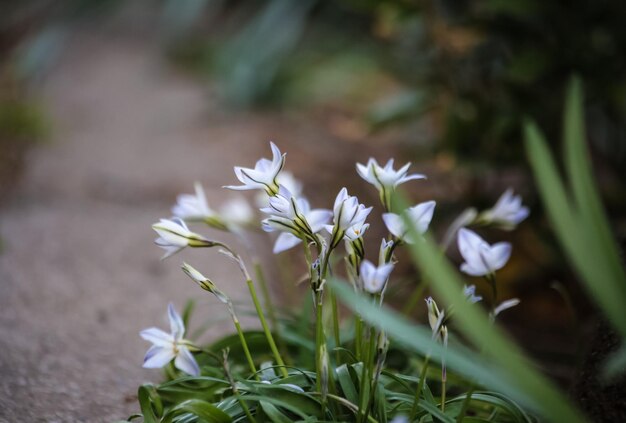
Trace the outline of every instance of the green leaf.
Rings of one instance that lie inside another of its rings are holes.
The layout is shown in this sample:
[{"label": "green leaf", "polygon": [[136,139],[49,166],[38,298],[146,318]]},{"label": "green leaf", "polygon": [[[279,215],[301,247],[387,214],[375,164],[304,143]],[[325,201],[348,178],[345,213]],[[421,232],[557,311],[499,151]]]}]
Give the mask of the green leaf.
[{"label": "green leaf", "polygon": [[280,411],[279,411],[277,407],[270,403],[266,401],[258,401],[261,407],[269,419],[274,423],[291,423],[293,419],[291,419]]},{"label": "green leaf", "polygon": [[[438,272],[437,281],[441,291],[457,305],[456,316],[463,315],[464,319],[457,319],[457,323],[461,325],[468,337],[484,347],[488,352],[502,354],[500,358],[491,353],[486,358],[460,345],[450,345],[446,353],[446,358],[449,368],[480,384],[502,392],[553,421],[584,422],[583,418],[552,385],[524,360],[517,349],[510,347],[504,337],[490,325],[487,317],[477,306],[465,302],[459,285],[450,285],[451,268],[445,268],[444,275],[439,273],[439,267],[447,265],[438,253],[426,255]],[[365,297],[354,292],[349,285],[333,280],[334,287],[339,298],[350,308],[360,313],[367,322],[384,330],[398,342],[417,352],[437,356],[441,354],[443,349],[439,344],[433,341],[431,331],[422,326],[417,326],[386,307],[380,307]],[[423,248],[435,248],[431,240],[427,243],[418,243]],[[466,330],[466,325],[477,325],[476,329]],[[443,277],[448,278],[444,283]]]},{"label": "green leaf", "polygon": [[164,416],[162,422],[164,423],[168,423],[172,422],[173,418],[184,413],[189,413],[200,418],[212,423],[228,423],[232,421],[231,417],[211,403],[204,401],[195,399],[191,399],[178,404],[170,409],[168,411]]},{"label": "green leaf", "polygon": [[343,364],[336,368],[336,378],[340,385],[344,396],[347,400],[354,404],[357,404],[359,399],[358,394],[347,365]]},{"label": "green leaf", "polygon": [[140,406],[141,412],[143,415],[144,423],[159,423],[163,410],[162,402],[154,386],[155,385],[147,384],[139,387],[138,392],[138,399]]},{"label": "green leaf", "polygon": [[[626,300],[626,276],[619,257],[618,250],[599,196],[597,187],[593,180],[593,174],[589,156],[585,143],[586,132],[584,122],[582,85],[579,79],[573,78],[569,87],[564,118],[564,153],[567,172],[580,221],[576,230],[580,231],[585,244],[587,257],[577,257],[576,260],[587,260],[595,271],[593,281],[587,280],[588,284],[602,284],[598,289],[603,291],[598,299],[601,305],[609,307],[609,297],[619,300],[623,305]],[[617,326],[623,337],[626,337],[626,324],[619,314],[608,315],[613,320],[618,318],[624,323]],[[606,313],[620,312],[615,308],[606,309]],[[616,301],[611,301],[612,307],[616,306]]]}]

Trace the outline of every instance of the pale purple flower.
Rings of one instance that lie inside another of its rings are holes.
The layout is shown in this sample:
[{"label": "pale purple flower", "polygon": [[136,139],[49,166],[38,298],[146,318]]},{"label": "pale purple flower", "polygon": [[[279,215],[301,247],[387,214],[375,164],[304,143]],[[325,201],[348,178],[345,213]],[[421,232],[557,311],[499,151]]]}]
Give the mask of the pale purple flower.
[{"label": "pale purple flower", "polygon": [[[436,203],[435,201],[427,201],[419,204],[406,210],[408,217],[415,227],[418,233],[422,234],[426,232],[432,219]],[[410,243],[413,241],[407,236],[409,229],[405,224],[404,217],[400,215],[392,213],[384,213],[382,216],[384,222],[389,232],[401,240]]]},{"label": "pale purple flower", "polygon": [[201,373],[198,365],[188,348],[189,342],[184,339],[185,328],[181,317],[175,310],[173,304],[168,304],[168,315],[171,329],[169,333],[155,327],[144,330],[140,332],[140,336],[153,344],[145,354],[143,368],[161,368],[173,360],[175,367],[190,375],[197,376]]},{"label": "pale purple flower", "polygon": [[476,289],[475,285],[464,285],[463,292],[464,290],[464,295],[467,301],[473,304],[479,302],[483,299],[481,295],[476,295]]},{"label": "pale purple flower", "polygon": [[502,242],[490,245],[474,232],[465,228],[461,228],[458,233],[457,241],[459,250],[465,261],[461,266],[461,270],[466,273],[473,276],[482,276],[489,275],[502,268],[507,262],[511,253],[511,244],[506,242]]},{"label": "pale purple flower", "polygon": [[386,263],[379,266],[378,267],[368,260],[364,260],[360,266],[360,275],[363,287],[368,292],[374,294],[381,292],[385,285],[394,266],[392,263]]},{"label": "pale purple flower", "polygon": [[522,205],[522,200],[521,196],[513,194],[513,189],[509,188],[503,193],[494,206],[494,207],[481,213],[480,219],[490,223],[493,223],[501,226],[505,229],[512,229],[529,215],[529,209]]}]

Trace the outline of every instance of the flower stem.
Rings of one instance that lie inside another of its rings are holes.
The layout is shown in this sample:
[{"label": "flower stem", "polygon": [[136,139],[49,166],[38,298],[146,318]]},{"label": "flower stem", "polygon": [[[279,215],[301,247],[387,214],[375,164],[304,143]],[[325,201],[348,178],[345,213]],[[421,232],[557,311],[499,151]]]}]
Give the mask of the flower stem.
[{"label": "flower stem", "polygon": [[290,358],[288,355],[287,349],[279,332],[278,323],[274,307],[263,270],[260,263],[255,260],[254,265],[255,274],[260,285],[265,307],[267,311],[271,326],[271,329],[274,331],[276,339],[280,352],[284,355],[287,362],[290,363]]},{"label": "flower stem", "polygon": [[339,314],[336,296],[335,295],[332,287],[329,292],[331,303],[332,310],[333,326],[334,338],[336,350],[336,366],[340,366],[340,352],[338,349],[341,345],[340,333],[339,320]]},{"label": "flower stem", "polygon": [[256,377],[258,379],[257,371],[250,353],[249,348],[246,341],[238,319],[233,315],[233,320],[238,334],[249,366],[251,371]]},{"label": "flower stem", "polygon": [[323,325],[323,291],[315,291],[316,321],[316,352],[315,356],[316,364],[316,390],[322,394],[322,408],[325,409],[326,405],[326,396],[327,388],[324,384],[324,379],[326,379],[323,374],[323,370],[321,366],[323,350],[325,350],[323,347],[326,343]]},{"label": "flower stem", "polygon": [[415,395],[413,406],[410,414],[409,421],[413,421],[418,408],[419,400],[422,391],[424,387],[427,369],[429,364],[430,356],[426,355],[419,378],[418,385]]},{"label": "flower stem", "polygon": [[264,332],[277,364],[278,365],[282,375],[284,378],[288,377],[288,373],[285,367],[284,362],[278,350],[271,332],[269,328],[257,296],[252,280],[248,278],[246,281],[254,304]]},{"label": "flower stem", "polygon": [[228,362],[228,350],[223,350],[223,360],[222,365],[226,376],[231,386],[233,393],[237,399],[248,419],[251,423],[256,423],[256,421],[250,412],[245,402],[241,397],[234,379],[231,374]]},{"label": "flower stem", "polygon": [[363,320],[359,314],[355,314],[355,335],[354,339],[355,347],[355,351],[357,362],[361,361],[362,355],[362,332]]}]

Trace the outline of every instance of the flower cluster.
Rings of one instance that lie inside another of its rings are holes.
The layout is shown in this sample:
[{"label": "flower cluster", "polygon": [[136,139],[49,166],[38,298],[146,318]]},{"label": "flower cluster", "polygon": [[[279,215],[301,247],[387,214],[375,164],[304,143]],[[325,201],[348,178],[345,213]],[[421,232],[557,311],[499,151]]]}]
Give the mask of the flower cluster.
[{"label": "flower cluster", "polygon": [[[367,259],[363,238],[371,224],[373,207],[364,205],[344,187],[340,189],[331,208],[313,208],[302,192],[302,184],[284,170],[286,157],[274,143],[270,143],[272,159],[259,159],[253,168],[234,167],[235,175],[242,185],[229,185],[224,188],[238,191],[255,190],[259,192],[257,199],[264,218],[257,219],[248,202],[241,198],[234,199],[217,211],[209,206],[205,192],[199,182],[194,185],[194,194],[181,194],[171,210],[174,217],[161,220],[152,226],[158,235],[155,243],[166,251],[164,259],[187,247],[196,248],[216,247],[237,263],[251,292],[268,343],[283,377],[287,377],[287,371],[257,299],[253,282],[242,258],[223,242],[212,240],[189,229],[187,223],[203,223],[213,228],[231,232],[244,237],[244,228],[260,225],[264,231],[278,233],[273,246],[274,253],[281,253],[299,244],[303,244],[316,311],[316,351],[317,375],[322,395],[327,393],[329,357],[322,317],[324,286],[335,261],[331,260],[342,240],[346,248],[345,261],[348,278],[356,290],[381,303],[397,260],[394,253],[399,246],[418,243],[427,232],[435,214],[436,202],[431,200],[420,202],[402,211],[393,209],[394,193],[402,183],[427,178],[421,174],[409,174],[410,162],[395,170],[393,158],[381,167],[373,157],[365,164],[356,164],[357,174],[377,189],[384,212],[380,219],[387,229],[388,235],[381,240],[377,264]],[[495,273],[505,266],[511,255],[511,245],[506,242],[490,244],[468,227],[489,225],[510,230],[528,216],[528,209],[522,205],[521,198],[508,189],[492,208],[480,213],[470,208],[452,223],[446,237],[456,237],[458,249],[463,259],[460,270],[468,275],[485,277],[492,289],[490,315],[493,320],[501,312],[518,304],[519,300],[514,298],[498,303]],[[154,344],[145,355],[144,367],[161,367],[173,360],[176,368],[193,376],[201,373],[192,353],[200,350],[184,337],[185,329],[182,320],[170,303],[168,310],[171,327],[170,334],[154,327],[142,331],[141,336]],[[182,271],[203,289],[227,306],[239,335],[251,372],[255,375],[257,365],[250,354],[232,303],[226,294],[214,283],[189,264],[183,262]],[[433,338],[448,345],[448,322],[452,314],[450,308],[441,310],[431,296],[426,301]],[[380,374],[388,346],[388,338],[384,331],[379,331],[375,337],[359,328],[354,341],[364,343],[362,335],[367,333],[367,340],[377,351],[376,362],[368,376],[375,380]],[[464,286],[464,296],[469,303],[482,302],[482,296],[476,294],[476,285]],[[442,380],[445,384],[445,365],[442,361],[444,372]]]}]

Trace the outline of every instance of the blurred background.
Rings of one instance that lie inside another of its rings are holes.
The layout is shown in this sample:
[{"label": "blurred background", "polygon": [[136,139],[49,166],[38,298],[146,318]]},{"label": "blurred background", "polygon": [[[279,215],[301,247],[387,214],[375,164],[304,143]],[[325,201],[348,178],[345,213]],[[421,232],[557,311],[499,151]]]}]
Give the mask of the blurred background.
[{"label": "blurred background", "polygon": [[[159,375],[139,368],[146,345],[136,334],[162,317],[168,300],[180,307],[198,292],[177,270],[178,261],[161,263],[148,225],[167,215],[178,193],[191,191],[194,180],[203,182],[211,204],[219,205],[232,195],[219,187],[234,182],[233,164],[249,166],[269,153],[269,139],[288,153],[287,168],[304,182],[304,191],[315,207],[328,207],[343,185],[367,204],[378,204],[376,192],[356,175],[354,164],[372,157],[413,163],[412,169],[430,178],[407,186],[413,201],[437,200],[433,231],[440,236],[465,207],[490,208],[505,189],[513,186],[531,209],[531,216],[515,232],[481,231],[488,241],[510,240],[515,248],[511,261],[499,277],[503,297],[518,296],[523,303],[503,316],[503,323],[543,369],[575,397],[593,365],[594,337],[601,336],[603,348],[611,348],[611,338],[560,253],[537,198],[520,131],[524,118],[536,119],[559,155],[564,92],[570,75],[579,74],[585,85],[588,141],[598,183],[621,246],[626,235],[625,167],[626,147],[626,3],[617,1],[453,0],[276,0],[254,1],[192,0],[92,1],[10,0],[0,3],[0,348],[0,416],[10,421],[86,421],[120,419],[137,410],[134,393],[139,382]],[[297,294],[292,282],[299,269],[286,270],[289,258],[266,255],[275,296],[285,305]],[[222,260],[184,252],[236,296],[245,295]],[[405,258],[405,283],[390,288],[390,299],[401,309],[416,282]],[[370,233],[372,258],[384,228]],[[425,310],[420,301],[409,312],[422,319]],[[487,286],[477,279],[478,291],[488,294]],[[265,235],[255,234],[254,241],[264,246]]]}]

